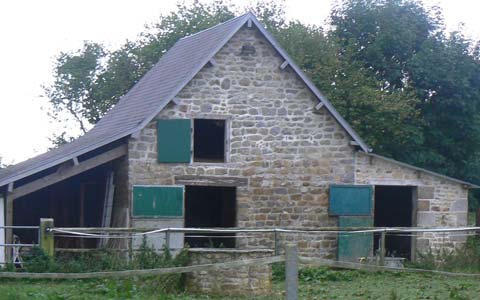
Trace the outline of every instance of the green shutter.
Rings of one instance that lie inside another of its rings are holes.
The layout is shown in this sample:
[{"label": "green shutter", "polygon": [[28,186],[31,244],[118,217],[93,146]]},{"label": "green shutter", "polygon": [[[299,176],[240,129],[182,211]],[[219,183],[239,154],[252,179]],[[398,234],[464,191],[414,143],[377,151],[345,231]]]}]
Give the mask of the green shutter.
[{"label": "green shutter", "polygon": [[[339,233],[338,238],[338,260],[345,261],[358,262],[358,258],[372,256],[373,240],[373,233]],[[339,216],[339,228],[352,227],[369,227],[373,226],[373,218],[370,216]]]},{"label": "green shutter", "polygon": [[329,214],[341,216],[348,215],[359,215],[372,216],[372,204],[373,200],[372,193],[372,187],[363,185],[331,185],[329,193]]},{"label": "green shutter", "polygon": [[163,120],[161,119],[157,121],[157,136],[158,162],[165,163],[186,163],[190,162],[191,154],[191,120],[187,119],[181,119]]},{"label": "green shutter", "polygon": [[184,191],[183,187],[169,187],[161,186],[163,187],[153,186],[133,186],[133,217],[183,217],[183,199]]}]

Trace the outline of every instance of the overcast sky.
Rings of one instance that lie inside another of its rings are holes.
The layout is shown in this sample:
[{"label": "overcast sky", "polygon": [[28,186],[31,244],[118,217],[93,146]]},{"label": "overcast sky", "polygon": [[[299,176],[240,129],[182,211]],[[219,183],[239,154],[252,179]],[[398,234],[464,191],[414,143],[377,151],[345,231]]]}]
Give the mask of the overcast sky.
[{"label": "overcast sky", "polygon": [[[46,151],[50,144],[48,138],[55,132],[60,130],[61,126],[52,122],[43,108],[48,107],[48,101],[41,96],[43,92],[41,86],[50,83],[54,58],[61,51],[72,51],[80,48],[85,40],[99,42],[111,48],[119,46],[127,39],[134,39],[143,29],[145,24],[153,23],[161,14],[166,14],[175,8],[176,0],[137,0],[133,1],[115,0],[88,0],[76,1],[54,0],[18,0],[14,1],[1,1],[0,6],[0,83],[0,155],[5,163],[16,163]],[[478,15],[480,7],[476,0],[425,0],[428,5],[437,4],[443,8],[447,24],[450,30],[457,29],[459,23],[465,23],[464,31],[473,38],[480,39],[480,19]],[[285,0],[287,17],[291,19],[298,19],[306,23],[322,25],[327,17],[331,6],[334,0]],[[233,2],[241,6],[247,5],[250,1],[241,0]]]}]

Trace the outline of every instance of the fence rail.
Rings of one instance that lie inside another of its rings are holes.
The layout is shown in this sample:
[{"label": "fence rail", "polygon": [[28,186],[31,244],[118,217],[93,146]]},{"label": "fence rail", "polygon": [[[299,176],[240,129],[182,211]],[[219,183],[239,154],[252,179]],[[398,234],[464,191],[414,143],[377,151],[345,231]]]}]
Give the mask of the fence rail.
[{"label": "fence rail", "polygon": [[301,228],[263,228],[259,229],[245,228],[223,228],[182,228],[172,227],[157,229],[159,228],[125,228],[103,227],[91,227],[87,228],[73,227],[56,227],[46,229],[49,231],[63,232],[90,233],[104,232],[105,233],[134,233],[149,234],[170,232],[173,233],[273,233],[277,232],[282,233],[316,233],[323,232],[332,233],[353,232],[357,233],[370,232],[442,232],[469,231],[479,231],[480,227],[475,227],[470,227],[341,227]]},{"label": "fence rail", "polygon": [[[40,246],[44,251],[50,255],[54,255],[55,252],[84,252],[95,251],[95,249],[78,249],[66,248],[54,249],[54,237],[72,237],[98,239],[121,239],[145,236],[156,234],[163,234],[166,246],[172,250],[178,250],[170,245],[170,236],[174,233],[193,234],[186,237],[214,238],[231,237],[235,236],[217,236],[199,235],[202,234],[251,234],[260,233],[273,234],[273,240],[275,255],[280,255],[280,234],[307,234],[330,233],[355,234],[364,233],[380,233],[380,263],[382,266],[385,258],[385,241],[387,233],[392,233],[399,234],[403,233],[413,235],[417,233],[440,232],[448,233],[463,232],[467,232],[467,235],[480,231],[480,227],[393,227],[343,227],[299,228],[277,228],[273,227],[269,228],[178,228],[174,227],[164,228],[131,228],[99,227],[79,228],[81,227],[54,227],[53,219],[41,219],[41,226],[1,226],[0,228],[9,229],[24,229],[39,230],[39,239],[38,244],[13,243],[8,243],[0,244],[3,248]],[[116,249],[119,251],[128,251],[131,249]]]},{"label": "fence rail", "polygon": [[81,279],[104,278],[116,278],[136,276],[150,276],[168,274],[190,273],[190,272],[214,270],[221,268],[231,268],[269,264],[286,261],[284,256],[273,256],[271,257],[261,258],[232,261],[221,263],[195,265],[182,267],[161,268],[155,269],[126,270],[120,271],[96,272],[74,273],[26,273],[4,272],[0,272],[0,278],[20,278],[43,279]]},{"label": "fence rail", "polygon": [[[171,234],[175,233],[188,234],[193,237],[217,238],[223,233],[222,237],[233,237],[227,234],[245,234],[241,237],[247,237],[251,234],[272,234],[274,256],[231,261],[226,262],[177,267],[153,269],[76,273],[30,273],[0,272],[0,278],[68,279],[107,278],[118,278],[134,276],[148,276],[214,270],[220,268],[231,268],[270,264],[280,262],[285,262],[286,280],[285,284],[287,300],[293,300],[298,299],[298,278],[299,266],[323,266],[346,269],[355,269],[369,271],[414,272],[429,273],[448,276],[460,276],[480,278],[480,274],[456,273],[434,270],[388,267],[384,266],[386,254],[385,247],[385,242],[387,234],[396,234],[414,236],[420,233],[449,233],[453,235],[475,234],[480,232],[480,227],[382,227],[349,227],[343,228],[333,227],[311,228],[174,228],[107,228],[103,227],[85,228],[55,227],[52,219],[41,219],[40,226],[4,226],[0,228],[38,230],[39,239],[38,244],[27,244],[23,243],[11,244],[0,244],[0,248],[12,248],[17,250],[21,247],[33,247],[37,245],[43,249],[48,255],[53,256],[57,252],[83,252],[98,251],[98,248],[89,249],[55,248],[54,237],[67,237],[101,239],[115,239],[119,238],[128,239],[153,235],[160,235],[169,249],[174,250],[181,249],[171,247]],[[343,234],[377,233],[380,239],[379,244],[379,265],[331,260],[298,256],[298,248],[289,241],[284,246],[285,256],[280,255],[281,236],[285,234],[336,234]],[[135,251],[131,245],[127,248],[112,249],[112,251],[123,252],[130,252]]]}]

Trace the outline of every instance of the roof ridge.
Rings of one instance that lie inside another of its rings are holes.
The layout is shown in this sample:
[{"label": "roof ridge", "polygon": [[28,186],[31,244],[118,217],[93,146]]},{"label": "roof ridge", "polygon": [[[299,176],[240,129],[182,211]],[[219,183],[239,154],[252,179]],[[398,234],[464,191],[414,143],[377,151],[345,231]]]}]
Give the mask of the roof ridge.
[{"label": "roof ridge", "polygon": [[248,15],[252,13],[248,12],[244,14],[237,17],[233,18],[221,23],[219,23],[215,25],[197,32],[190,35],[185,36],[179,39],[178,41],[181,41],[192,37],[197,35],[211,30],[222,25],[225,25],[232,22],[247,16]]}]

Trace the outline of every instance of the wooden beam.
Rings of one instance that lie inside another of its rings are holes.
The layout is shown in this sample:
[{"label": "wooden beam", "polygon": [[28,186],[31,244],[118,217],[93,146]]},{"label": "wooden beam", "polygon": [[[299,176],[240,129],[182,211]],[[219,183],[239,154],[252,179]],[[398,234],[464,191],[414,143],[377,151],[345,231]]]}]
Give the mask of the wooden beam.
[{"label": "wooden beam", "polygon": [[287,60],[286,60],[280,65],[280,69],[284,70],[289,64]]},{"label": "wooden beam", "polygon": [[72,160],[75,166],[79,165],[78,157],[74,157]]},{"label": "wooden beam", "polygon": [[[79,227],[84,227],[85,223],[85,188],[86,184],[85,183],[81,183],[80,188],[79,211]],[[84,248],[85,244],[85,239],[83,238],[81,238],[79,239],[80,243],[80,248]]]},{"label": "wooden beam", "polygon": [[[4,215],[5,209],[5,200],[2,193],[0,193],[0,240],[0,244],[5,244],[5,229],[1,227],[5,226],[5,213]],[[0,247],[0,263],[2,263],[2,267],[5,262],[6,247]]]},{"label": "wooden beam", "polygon": [[252,21],[250,18],[247,22],[247,27],[250,28],[252,27]]},{"label": "wooden beam", "polygon": [[[7,192],[6,199],[4,199],[6,207],[5,208],[5,225],[8,226],[13,226],[13,202],[14,198],[12,194]],[[5,240],[6,244],[12,244],[13,242],[13,229],[9,228],[5,230]],[[5,258],[6,262],[12,262],[12,250],[11,246],[10,248],[5,247]]]},{"label": "wooden beam", "polygon": [[195,185],[218,186],[234,187],[238,186],[246,186],[248,183],[248,179],[243,177],[234,177],[212,176],[203,176],[187,175],[182,176],[175,176],[175,184],[190,185]]},{"label": "wooden beam", "polygon": [[36,191],[61,181],[84,172],[91,169],[108,162],[123,156],[127,154],[127,149],[126,145],[123,145],[81,162],[76,167],[75,165],[59,169],[56,173],[51,174],[14,189],[12,195],[14,198],[18,198]]},{"label": "wooden beam", "polygon": [[319,102],[315,107],[315,111],[316,109],[317,111],[321,109],[324,105],[324,103],[323,102]]},{"label": "wooden beam", "polygon": [[214,60],[213,58],[209,60],[209,62],[212,67],[214,67],[218,65],[216,61],[215,62],[215,58]]},{"label": "wooden beam", "polygon": [[350,141],[350,145],[353,146],[359,146],[358,142],[354,141]]},{"label": "wooden beam", "polygon": [[8,185],[7,193],[8,191],[8,193],[12,193],[14,188],[14,182],[10,182]]},{"label": "wooden beam", "polygon": [[140,137],[141,131],[142,130],[139,130],[135,131],[135,132],[131,134],[131,138],[136,139],[138,139]]},{"label": "wooden beam", "polygon": [[174,97],[174,99],[173,97],[171,101],[176,105],[180,104],[180,100],[176,97]]}]

